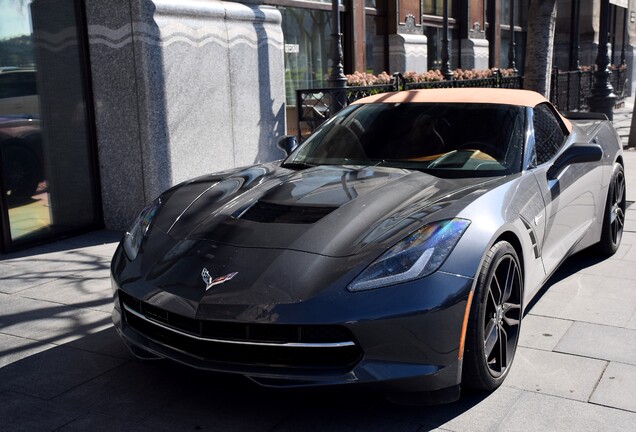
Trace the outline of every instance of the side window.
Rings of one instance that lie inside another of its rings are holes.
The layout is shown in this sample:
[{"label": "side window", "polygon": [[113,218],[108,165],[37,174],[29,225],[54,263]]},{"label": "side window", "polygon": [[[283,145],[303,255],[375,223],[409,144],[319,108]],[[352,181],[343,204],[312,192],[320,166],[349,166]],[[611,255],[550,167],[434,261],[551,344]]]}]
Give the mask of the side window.
[{"label": "side window", "polygon": [[535,141],[536,161],[538,165],[545,163],[555,155],[563,143],[565,138],[565,134],[561,124],[552,111],[546,104],[539,104],[534,109],[533,121]]},{"label": "side window", "polygon": [[19,92],[17,90],[18,82],[17,78],[15,74],[8,73],[6,74],[0,75],[0,98],[10,98],[19,96]]},{"label": "side window", "polygon": [[31,72],[25,72],[17,74],[19,79],[19,87],[18,91],[20,96],[30,96],[37,95],[35,76],[35,73]]}]

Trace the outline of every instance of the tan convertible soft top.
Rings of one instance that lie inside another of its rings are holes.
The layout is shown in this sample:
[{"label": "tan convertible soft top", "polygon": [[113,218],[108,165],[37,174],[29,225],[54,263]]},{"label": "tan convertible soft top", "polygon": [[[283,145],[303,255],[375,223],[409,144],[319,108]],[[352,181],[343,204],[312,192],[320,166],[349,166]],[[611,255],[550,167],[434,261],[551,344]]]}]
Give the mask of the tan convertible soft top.
[{"label": "tan convertible soft top", "polygon": [[[532,108],[541,103],[548,102],[546,98],[537,92],[527,90],[488,88],[452,88],[450,89],[430,89],[414,90],[379,94],[367,97],[354,102],[353,104],[384,103],[406,103],[410,102],[417,103],[487,103],[520,106],[530,107]],[[568,131],[571,131],[571,123],[558,113]]]}]

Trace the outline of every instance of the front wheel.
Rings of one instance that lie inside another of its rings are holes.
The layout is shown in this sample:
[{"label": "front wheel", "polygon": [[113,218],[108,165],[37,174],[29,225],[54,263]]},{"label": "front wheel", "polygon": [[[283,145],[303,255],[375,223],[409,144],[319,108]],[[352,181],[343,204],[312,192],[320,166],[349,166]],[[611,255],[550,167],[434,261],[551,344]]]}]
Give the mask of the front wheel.
[{"label": "front wheel", "polygon": [[468,322],[463,367],[463,383],[480,390],[492,390],[500,386],[509,372],[516,351],[519,335],[522,310],[521,306],[523,277],[517,253],[510,243],[500,240],[488,251],[478,278]]},{"label": "front wheel", "polygon": [[624,170],[620,164],[616,163],[614,166],[608,190],[608,194],[603,217],[603,223],[601,239],[597,247],[598,251],[604,255],[612,255],[617,251],[621,241],[625,221],[626,203],[626,194]]}]

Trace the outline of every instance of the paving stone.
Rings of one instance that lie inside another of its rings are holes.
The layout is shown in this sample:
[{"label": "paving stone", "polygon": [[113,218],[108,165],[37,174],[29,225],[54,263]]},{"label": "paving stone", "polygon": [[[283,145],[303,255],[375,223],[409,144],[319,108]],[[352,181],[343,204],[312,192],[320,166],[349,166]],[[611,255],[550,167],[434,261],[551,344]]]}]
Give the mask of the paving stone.
[{"label": "paving stone", "polygon": [[636,284],[631,280],[592,274],[583,274],[578,272],[550,286],[530,311],[531,314],[570,320],[594,323],[620,327],[626,326],[636,310]]},{"label": "paving stone", "polygon": [[626,229],[623,233],[621,240],[621,244],[623,243],[627,244],[632,245],[636,244],[636,234],[635,230],[631,227],[632,231],[627,231]]},{"label": "paving stone", "polygon": [[572,321],[564,320],[530,314],[523,318],[521,326],[521,332],[519,342],[519,346],[544,350],[551,351],[563,336],[572,324]]},{"label": "paving stone", "polygon": [[0,292],[11,293],[17,292],[40,285],[64,277],[75,274],[84,274],[88,273],[94,278],[109,277],[110,258],[102,256],[85,254],[81,252],[56,252],[48,254],[22,258],[0,262]]},{"label": "paving stone", "polygon": [[[524,392],[522,390],[505,387],[501,387],[491,394],[485,393],[486,397],[479,402],[469,407],[465,410],[454,410],[455,416],[449,421],[441,425],[440,428],[453,431],[468,431],[477,432],[481,431],[488,432],[494,430],[512,408]],[[434,419],[438,410],[446,407],[431,407],[429,410]]]},{"label": "paving stone", "polygon": [[57,432],[71,432],[75,431],[82,432],[88,431],[95,432],[113,432],[117,431],[136,432],[151,432],[154,430],[130,421],[119,419],[119,418],[96,414],[88,414],[72,421],[56,431]]},{"label": "paving stone", "polygon": [[166,405],[178,400],[188,400],[192,397],[187,394],[182,383],[183,376],[189,376],[181,374],[167,362],[145,362],[133,360],[119,366],[101,375],[54,398],[50,401],[59,407],[79,407],[80,412],[89,412],[130,421],[137,422],[151,415],[161,412]]},{"label": "paving stone", "polygon": [[46,401],[36,398],[13,392],[0,391],[0,430],[14,432],[53,431],[73,420],[74,417],[68,413],[56,410],[50,408]]},{"label": "paving stone", "polygon": [[[311,397],[311,392],[277,391],[260,388],[240,377],[208,374],[189,370],[180,373],[182,395],[161,407],[139,423],[156,431],[199,430],[224,432],[229,431],[274,431],[287,430],[287,420],[304,405],[308,408],[308,414],[301,422],[301,429],[305,431],[314,430],[330,417],[335,416],[334,411],[341,413],[355,411],[359,406],[354,400],[339,398],[327,398],[323,400]],[[312,415],[318,412],[324,414],[317,419]],[[293,418],[289,420],[297,426],[293,430],[298,430],[298,424]],[[333,394],[328,392],[318,394]],[[342,422],[347,422],[343,417]]]},{"label": "paving stone", "polygon": [[632,317],[628,324],[627,324],[626,328],[631,329],[635,329],[636,331],[636,312]]},{"label": "paving stone", "polygon": [[575,431],[580,432],[617,431],[633,431],[636,423],[636,414],[629,412],[551,396],[533,393],[525,392],[517,402],[496,430],[502,431],[519,432],[538,431]]},{"label": "paving stone", "polygon": [[103,278],[94,278],[89,275],[85,277],[74,275],[60,278],[35,287],[24,290],[19,293],[20,297],[46,301],[79,307],[90,304],[87,308],[110,313],[113,307],[111,281],[109,277]]},{"label": "paving stone", "polygon": [[588,400],[607,365],[605,361],[580,357],[558,353],[519,347],[516,354],[512,368],[503,385],[510,387],[582,401]]},{"label": "paving stone", "polygon": [[[636,261],[636,245],[621,244],[619,249],[613,257],[614,258],[619,260],[632,262]],[[633,265],[632,263],[628,265]]]},{"label": "paving stone", "polygon": [[636,365],[636,330],[579,322],[575,322],[570,328],[555,348],[555,351],[611,361],[616,361]]},{"label": "paving stone", "polygon": [[19,269],[6,263],[0,262],[0,293],[11,294],[22,291],[26,289],[40,285],[56,279],[62,277],[62,273],[58,272],[46,275],[39,275],[33,272],[34,271],[25,272],[24,269]]},{"label": "paving stone", "polygon": [[636,366],[615,362],[610,362],[591,398],[590,402],[597,404],[621,409],[636,412],[636,382]]},{"label": "paving stone", "polygon": [[35,354],[55,347],[55,345],[49,344],[34,340],[0,333],[0,368]]},{"label": "paving stone", "polygon": [[121,339],[115,328],[111,326],[106,329],[90,335],[88,335],[65,344],[65,346],[82,350],[111,356],[128,360],[132,360],[136,359],[130,352]]},{"label": "paving stone", "polygon": [[[2,313],[0,317],[0,327],[2,333],[59,345],[102,330],[112,325],[109,313],[86,309],[43,301],[24,298],[13,295],[0,294],[0,303],[2,307]],[[90,301],[80,304],[86,308],[94,307],[102,304],[101,301]]]},{"label": "paving stone", "polygon": [[45,399],[52,398],[99,376],[123,363],[123,360],[101,355],[63,347],[57,347],[41,352],[0,368],[0,391],[11,391]]}]

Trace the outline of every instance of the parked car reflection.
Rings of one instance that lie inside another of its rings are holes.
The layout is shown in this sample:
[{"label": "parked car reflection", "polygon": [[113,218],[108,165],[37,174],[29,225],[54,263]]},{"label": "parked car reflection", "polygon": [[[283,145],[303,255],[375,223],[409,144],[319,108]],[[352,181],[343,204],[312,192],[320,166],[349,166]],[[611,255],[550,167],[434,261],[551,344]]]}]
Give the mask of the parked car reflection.
[{"label": "parked car reflection", "polygon": [[28,202],[38,189],[42,189],[46,186],[39,184],[45,182],[43,164],[42,138],[39,120],[35,119],[8,117],[0,117],[0,153],[2,157],[2,169],[3,191],[7,204],[11,207]]}]

